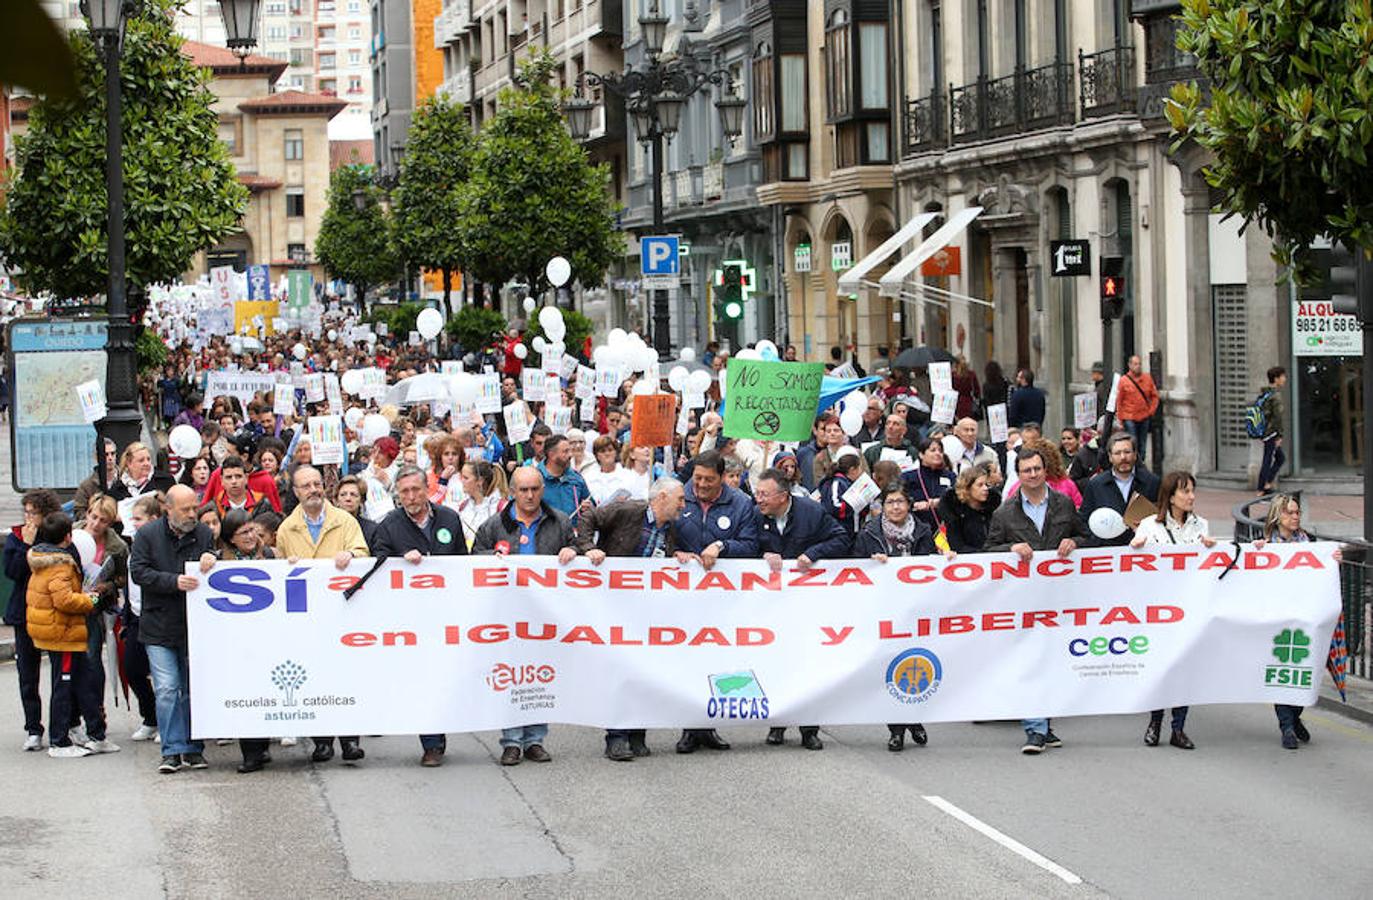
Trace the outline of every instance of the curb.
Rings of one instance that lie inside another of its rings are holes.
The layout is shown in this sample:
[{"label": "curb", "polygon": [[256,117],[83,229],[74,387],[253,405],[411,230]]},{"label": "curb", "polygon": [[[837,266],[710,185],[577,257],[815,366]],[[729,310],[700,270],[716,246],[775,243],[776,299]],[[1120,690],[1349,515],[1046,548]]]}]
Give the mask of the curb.
[{"label": "curb", "polygon": [[15,641],[11,638],[0,640],[0,662],[9,662],[15,657]]},{"label": "curb", "polygon": [[1368,724],[1373,725],[1373,711],[1340,700],[1337,694],[1328,695],[1323,691],[1318,700],[1317,706],[1322,709],[1352,719]]}]

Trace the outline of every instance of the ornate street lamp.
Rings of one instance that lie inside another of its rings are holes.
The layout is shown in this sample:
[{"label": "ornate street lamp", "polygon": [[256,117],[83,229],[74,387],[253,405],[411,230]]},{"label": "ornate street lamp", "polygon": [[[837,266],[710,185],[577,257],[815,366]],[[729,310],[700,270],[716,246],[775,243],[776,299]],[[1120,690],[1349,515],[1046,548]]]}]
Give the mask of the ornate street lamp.
[{"label": "ornate street lamp", "polygon": [[246,68],[246,58],[257,44],[258,12],[261,0],[221,0],[220,7],[226,33],[226,46],[240,58],[240,68]]},{"label": "ornate street lamp", "polygon": [[[746,100],[735,95],[732,74],[726,69],[704,70],[687,47],[675,57],[665,61],[660,57],[668,20],[655,0],[638,20],[648,54],[648,64],[618,72],[599,74],[588,71],[578,78],[573,98],[565,102],[563,108],[572,138],[581,141],[588,139],[595,103],[584,96],[586,85],[599,86],[623,99],[639,141],[652,148],[653,230],[660,234],[664,227],[663,192],[663,140],[672,138],[678,131],[685,106],[690,97],[708,85],[716,85],[722,94],[715,104],[720,115],[723,134],[732,143],[742,132]],[[665,357],[670,351],[668,294],[656,289],[653,293],[653,343],[659,353]]]},{"label": "ornate street lamp", "polygon": [[[96,423],[97,432],[102,438],[114,441],[118,452],[140,439],[143,421],[138,406],[136,356],[126,294],[126,261],[122,156],[122,110],[120,84],[120,55],[126,18],[133,8],[132,0],[82,0],[81,8],[88,21],[90,33],[103,54],[105,66],[107,117],[106,151],[108,284],[106,297],[108,322],[106,391],[107,395],[107,415]],[[99,466],[102,485],[106,477],[106,467]]]}]

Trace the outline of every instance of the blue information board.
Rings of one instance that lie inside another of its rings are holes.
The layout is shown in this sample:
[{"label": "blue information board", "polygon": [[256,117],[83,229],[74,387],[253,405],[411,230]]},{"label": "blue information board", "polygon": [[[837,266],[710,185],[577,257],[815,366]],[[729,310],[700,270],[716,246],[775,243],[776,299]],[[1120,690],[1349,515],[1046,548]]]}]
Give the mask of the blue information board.
[{"label": "blue information board", "polygon": [[84,421],[75,386],[94,379],[105,385],[108,331],[105,319],[77,319],[21,319],[11,322],[8,330],[9,366],[12,388],[10,427],[12,459],[12,484],[17,492],[36,488],[73,489],[94,471],[96,430]]}]

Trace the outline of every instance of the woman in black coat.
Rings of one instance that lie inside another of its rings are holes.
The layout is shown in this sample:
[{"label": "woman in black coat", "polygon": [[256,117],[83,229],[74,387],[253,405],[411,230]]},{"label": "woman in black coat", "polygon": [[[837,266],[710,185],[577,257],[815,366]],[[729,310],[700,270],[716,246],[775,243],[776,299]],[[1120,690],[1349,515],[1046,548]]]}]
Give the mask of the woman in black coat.
[{"label": "woman in black coat", "polygon": [[120,457],[118,479],[111,485],[107,494],[117,502],[149,492],[165,492],[175,484],[173,477],[165,471],[155,471],[152,452],[148,446],[140,442],[133,442],[126,447]]},{"label": "woman in black coat", "polygon": [[[939,553],[928,525],[912,513],[910,499],[898,482],[886,487],[879,499],[882,514],[871,517],[860,533],[855,545],[855,556],[869,557],[885,564],[890,558],[931,555]],[[889,734],[888,749],[894,753],[903,750],[905,732],[909,730],[912,740],[918,745],[926,745],[928,737],[923,725],[918,723],[898,724],[888,724]]]},{"label": "woman in black coat", "polygon": [[955,553],[981,552],[985,546],[992,515],[1001,503],[1000,493],[991,486],[991,467],[986,463],[964,469],[958,477],[953,489],[942,497],[939,509],[950,547]]}]

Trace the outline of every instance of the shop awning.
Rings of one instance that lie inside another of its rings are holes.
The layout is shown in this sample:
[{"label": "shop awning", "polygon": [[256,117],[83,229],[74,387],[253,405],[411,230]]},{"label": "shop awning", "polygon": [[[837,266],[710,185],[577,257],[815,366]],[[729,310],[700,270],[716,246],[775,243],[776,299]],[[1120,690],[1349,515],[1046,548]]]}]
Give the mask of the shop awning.
[{"label": "shop awning", "polygon": [[927,212],[916,216],[908,222],[896,233],[858,263],[841,274],[838,279],[838,293],[843,294],[852,294],[859,290],[866,275],[893,254],[899,251],[902,245],[917,237],[926,225],[936,217],[937,213]]},{"label": "shop awning", "polygon": [[958,237],[967,227],[983,211],[983,207],[968,207],[955,214],[933,234],[924,240],[912,253],[905,257],[879,279],[879,292],[881,296],[900,296],[903,282],[924,263]]}]

